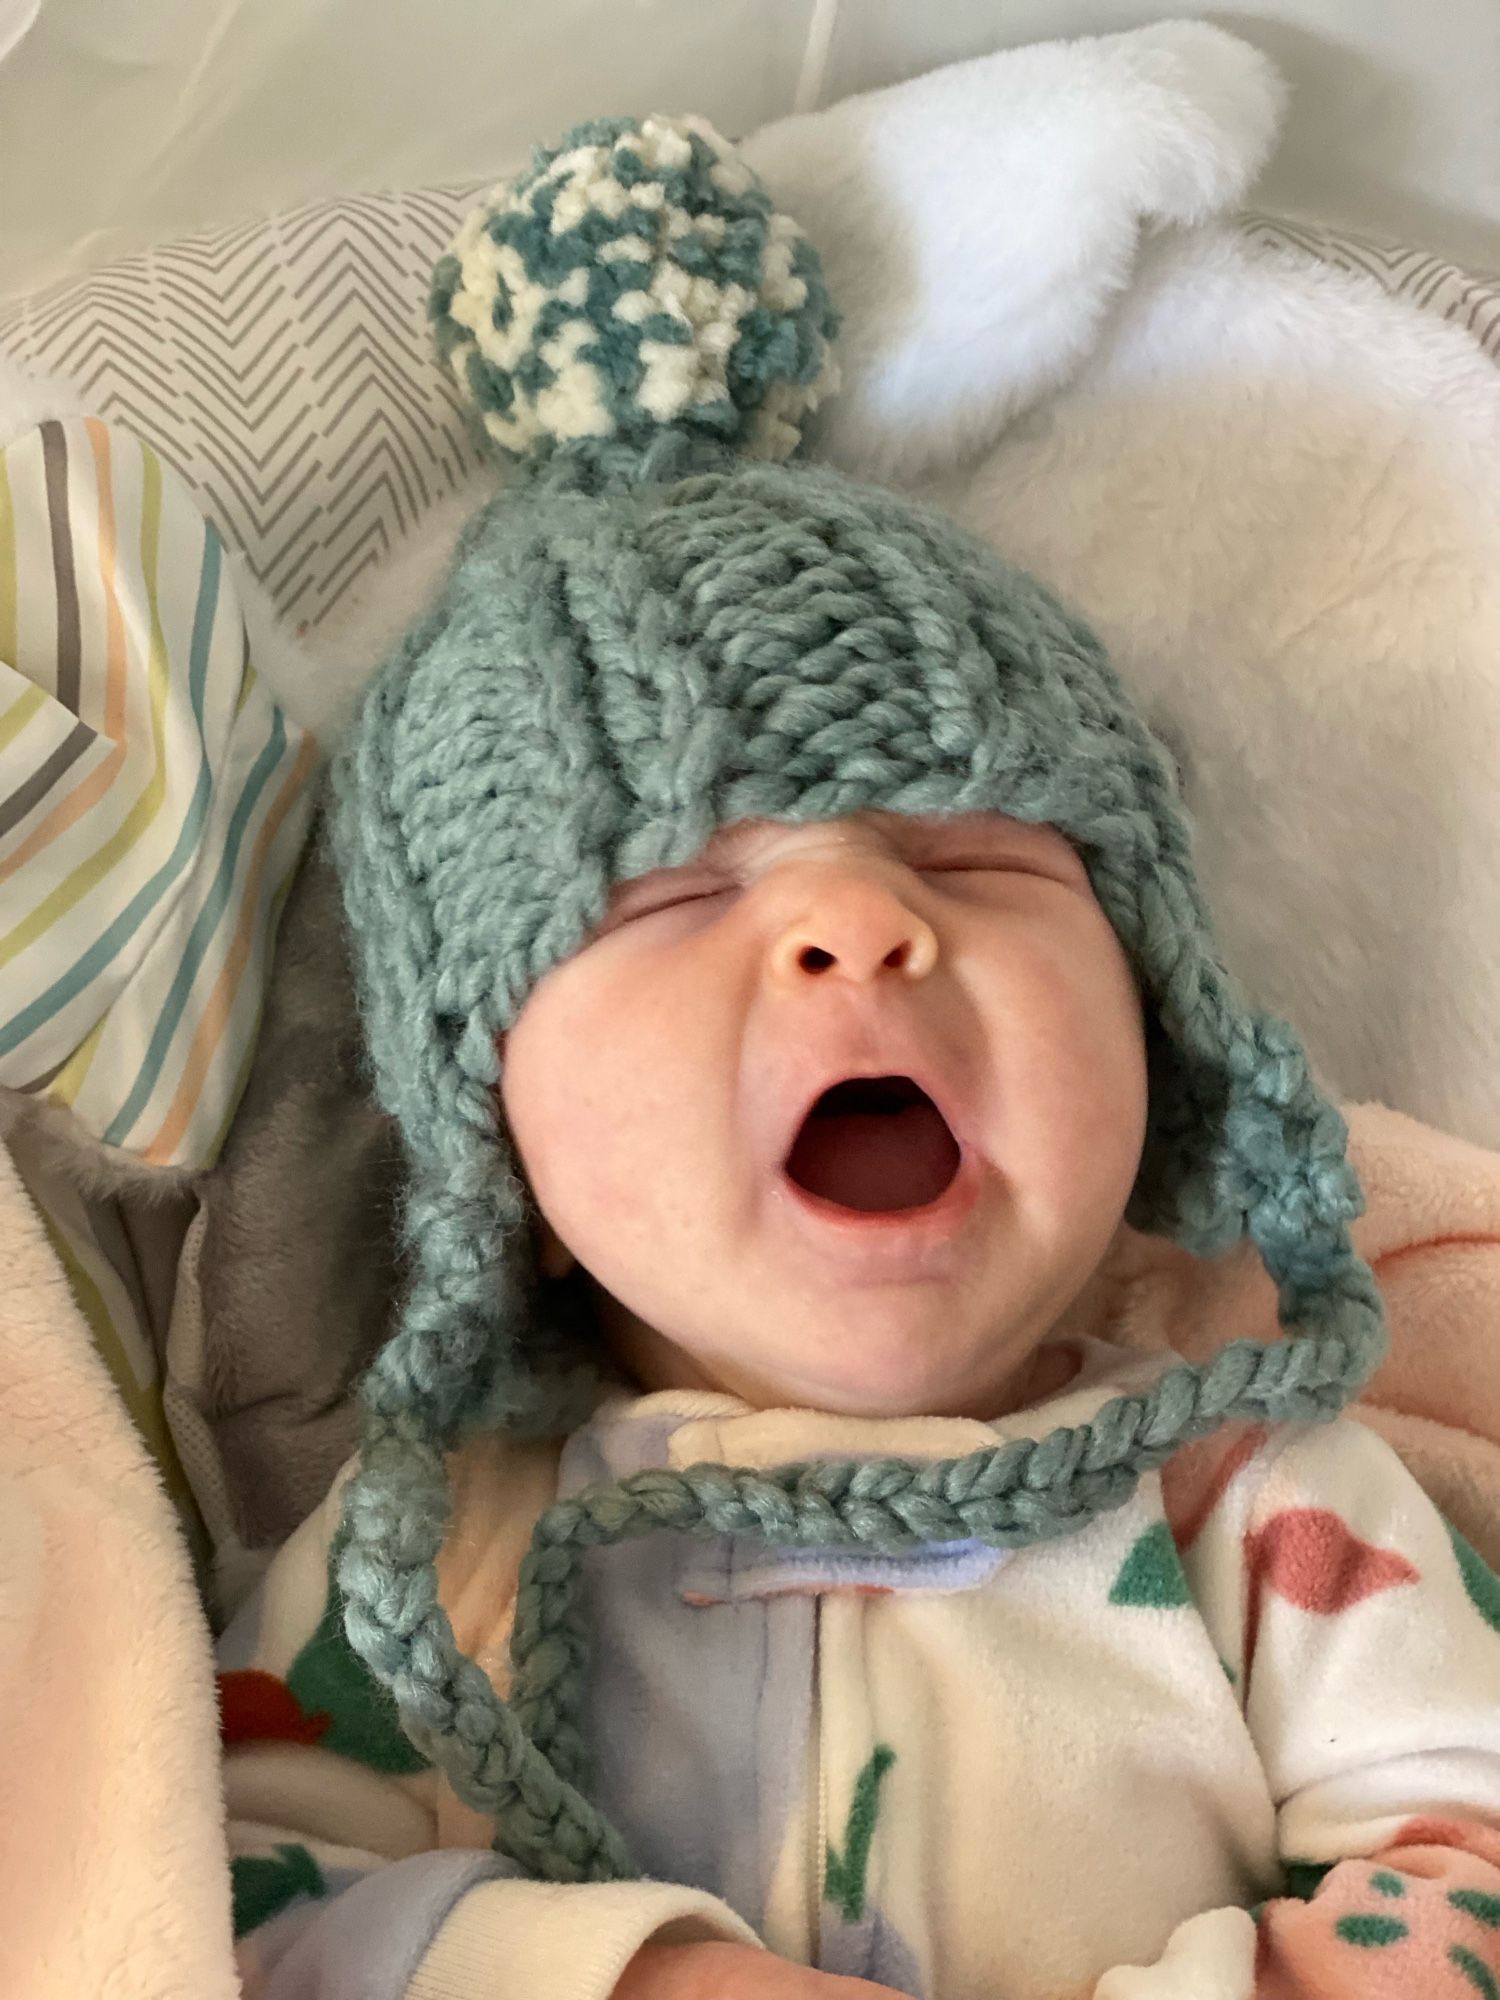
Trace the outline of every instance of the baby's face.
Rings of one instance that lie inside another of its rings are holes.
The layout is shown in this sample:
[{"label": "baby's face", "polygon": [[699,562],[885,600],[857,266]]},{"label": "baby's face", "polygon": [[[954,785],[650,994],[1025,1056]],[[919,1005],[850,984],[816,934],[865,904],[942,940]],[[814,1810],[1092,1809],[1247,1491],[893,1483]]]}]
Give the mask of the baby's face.
[{"label": "baby's face", "polygon": [[646,1385],[711,1384],[763,1406],[791,1403],[853,1414],[998,1414],[1015,1399],[1035,1351],[1097,1268],[1118,1228],[1143,1148],[1147,1092],[1142,1014],[1129,964],[1070,845],[1056,832],[987,813],[925,820],[871,813],[805,827],[751,821],[721,831],[695,863],[623,884],[593,939],[538,984],[505,1042],[502,1101],[534,1194],[551,1232],[601,1287],[601,1317],[616,1348]]}]

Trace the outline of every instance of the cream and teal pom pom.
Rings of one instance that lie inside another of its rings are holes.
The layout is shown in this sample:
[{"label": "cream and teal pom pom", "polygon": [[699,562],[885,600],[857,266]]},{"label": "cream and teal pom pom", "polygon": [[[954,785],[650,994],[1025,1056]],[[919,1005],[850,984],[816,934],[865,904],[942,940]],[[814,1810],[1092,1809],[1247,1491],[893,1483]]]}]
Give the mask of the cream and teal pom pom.
[{"label": "cream and teal pom pom", "polygon": [[797,448],[802,418],[838,385],[830,343],[838,328],[816,253],[793,221],[775,211],[765,187],[731,146],[701,118],[597,120],[574,129],[555,149],[538,151],[522,176],[491,191],[467,219],[434,273],[429,307],[440,354],[493,441],[511,456],[542,456],[558,445],[599,438],[643,446],[666,427],[712,438],[756,458],[785,459]]}]

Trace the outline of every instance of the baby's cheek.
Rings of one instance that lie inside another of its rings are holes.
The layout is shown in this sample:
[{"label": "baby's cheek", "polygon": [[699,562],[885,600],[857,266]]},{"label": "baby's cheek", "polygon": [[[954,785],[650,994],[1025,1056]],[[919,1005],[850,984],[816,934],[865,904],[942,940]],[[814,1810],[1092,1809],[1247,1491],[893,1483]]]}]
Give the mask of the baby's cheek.
[{"label": "baby's cheek", "polygon": [[589,1112],[583,1105],[532,1106],[523,1131],[516,1138],[531,1189],[544,1215],[577,1255],[618,1229],[620,1220],[630,1217],[628,1156],[622,1161],[620,1135],[608,1117]]},{"label": "baby's cheek", "polygon": [[1134,980],[1123,953],[1099,912],[1037,938],[1025,959],[1006,968],[1006,1003],[990,1027],[998,1072],[1019,1098],[1015,1108],[1029,1112],[1035,1139],[1050,1161],[1070,1178],[1078,1162],[1097,1165],[1100,1153],[1126,1152],[1134,1136],[1144,1134],[1147,1086],[1144,1028]]},{"label": "baby's cheek", "polygon": [[659,1093],[630,1104],[581,1088],[562,1087],[546,1104],[533,1099],[526,1107],[524,1138],[518,1133],[518,1145],[535,1199],[552,1227],[577,1259],[606,1285],[625,1286],[632,1274],[670,1259],[691,1241],[708,1173],[691,1155],[689,1118],[664,1105]]}]

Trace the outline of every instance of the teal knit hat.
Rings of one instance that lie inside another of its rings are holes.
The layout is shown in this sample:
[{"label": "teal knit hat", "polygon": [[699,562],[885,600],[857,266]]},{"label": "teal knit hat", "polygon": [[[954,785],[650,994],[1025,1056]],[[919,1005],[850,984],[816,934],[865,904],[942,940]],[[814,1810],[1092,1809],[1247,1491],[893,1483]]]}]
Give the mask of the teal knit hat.
[{"label": "teal knit hat", "polygon": [[[1218,959],[1165,756],[1131,706],[1095,637],[1042,587],[933,511],[795,457],[799,421],[831,386],[832,312],[813,251],[728,146],[702,121],[651,118],[584,125],[475,211],[435,273],[431,305],[441,355],[514,476],[467,528],[442,593],[378,671],[336,771],[335,835],[377,1087],[408,1148],[408,1290],[398,1328],[365,1379],[362,1460],[347,1490],[341,1575],[349,1639],[395,1699],[408,1732],[471,1806],[495,1814],[498,1846],[542,1877],[603,1880],[632,1872],[620,1838],[591,1804],[577,1717],[582,1649],[574,1590],[584,1549],[658,1528],[893,1551],[938,1538],[1018,1544],[1069,1531],[1128,1498],[1142,1472],[1227,1420],[1310,1420],[1334,1414],[1373,1371],[1384,1341],[1379,1297],[1346,1227],[1362,1206],[1338,1112],[1317,1092],[1296,1035],[1246,1003]],[[1206,1255],[1249,1235],[1277,1286],[1283,1341],[1232,1345],[1203,1367],[1174,1366],[1149,1393],[1109,1403],[1090,1424],[933,1466],[890,1460],[646,1473],[575,1496],[545,1514],[521,1575],[509,1702],[456,1649],[434,1572],[448,1506],[445,1453],[480,1428],[557,1434],[579,1421],[599,1389],[588,1341],[532,1264],[524,1191],[499,1114],[497,1042],[541,976],[581,945],[619,880],[691,859],[718,825],[750,816],[809,822],[870,808],[918,814],[992,809],[1056,827],[1073,842],[1141,984],[1148,1018],[1149,1130],[1128,1220]]]}]

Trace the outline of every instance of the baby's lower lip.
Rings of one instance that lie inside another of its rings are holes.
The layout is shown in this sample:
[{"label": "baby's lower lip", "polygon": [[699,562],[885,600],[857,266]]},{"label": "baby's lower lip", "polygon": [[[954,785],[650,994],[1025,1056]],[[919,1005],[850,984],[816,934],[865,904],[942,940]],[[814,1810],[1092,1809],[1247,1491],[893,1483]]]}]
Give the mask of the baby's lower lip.
[{"label": "baby's lower lip", "polygon": [[778,1180],[783,1209],[804,1243],[871,1277],[887,1279],[922,1276],[936,1254],[951,1245],[969,1221],[979,1200],[981,1178],[978,1161],[966,1153],[953,1180],[936,1199],[920,1207],[886,1210],[857,1210],[812,1194],[782,1172]]}]

